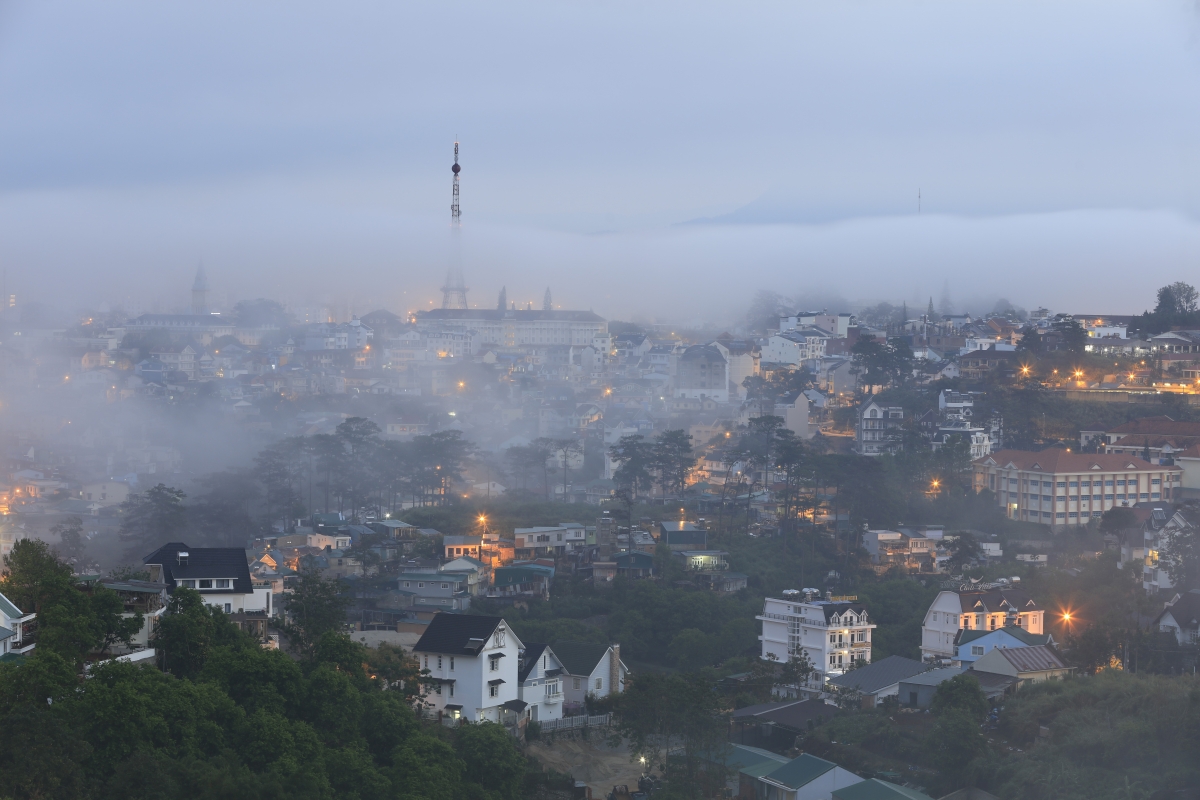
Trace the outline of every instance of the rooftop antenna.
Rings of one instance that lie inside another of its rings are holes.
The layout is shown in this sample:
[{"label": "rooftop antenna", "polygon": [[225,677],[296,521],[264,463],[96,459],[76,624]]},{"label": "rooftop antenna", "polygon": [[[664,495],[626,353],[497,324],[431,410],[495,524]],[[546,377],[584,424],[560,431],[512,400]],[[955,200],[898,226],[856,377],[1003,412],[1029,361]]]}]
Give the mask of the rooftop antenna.
[{"label": "rooftop antenna", "polygon": [[467,309],[467,288],[461,271],[460,246],[461,214],[459,201],[460,195],[460,186],[459,143],[456,138],[454,145],[454,162],[452,166],[453,179],[451,212],[452,254],[452,263],[447,276],[446,284],[443,288],[443,309]]}]

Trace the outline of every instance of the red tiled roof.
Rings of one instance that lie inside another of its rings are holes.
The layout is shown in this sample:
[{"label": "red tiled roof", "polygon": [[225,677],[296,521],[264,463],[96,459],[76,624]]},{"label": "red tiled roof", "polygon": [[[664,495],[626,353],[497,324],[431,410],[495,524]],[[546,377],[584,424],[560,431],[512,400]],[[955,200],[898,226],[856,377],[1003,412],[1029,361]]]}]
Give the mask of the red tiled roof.
[{"label": "red tiled roof", "polygon": [[1191,422],[1177,421],[1168,416],[1154,416],[1131,421],[1117,426],[1108,430],[1108,434],[1151,434],[1167,436],[1189,436],[1200,437],[1200,422]]},{"label": "red tiled roof", "polygon": [[1092,454],[1070,453],[1061,448],[1050,448],[1039,452],[1012,450],[1003,450],[973,461],[978,465],[994,465],[1002,468],[1011,462],[1019,470],[1032,470],[1049,473],[1086,472],[1096,470],[1112,472],[1127,471],[1162,471],[1181,470],[1176,466],[1161,466],[1153,465],[1137,456],[1121,454]]},{"label": "red tiled roof", "polygon": [[1135,447],[1139,448],[1150,447],[1161,447],[1168,444],[1174,449],[1182,449],[1200,442],[1200,434],[1194,435],[1138,434],[1128,434],[1123,436],[1109,447]]}]

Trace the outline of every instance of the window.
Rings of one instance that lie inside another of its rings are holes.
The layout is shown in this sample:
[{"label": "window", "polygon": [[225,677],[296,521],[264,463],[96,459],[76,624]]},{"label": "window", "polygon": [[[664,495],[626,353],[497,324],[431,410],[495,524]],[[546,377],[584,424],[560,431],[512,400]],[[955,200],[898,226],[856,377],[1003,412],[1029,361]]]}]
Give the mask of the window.
[{"label": "window", "polygon": [[198,588],[203,589],[209,589],[213,588],[213,584],[212,579],[200,579],[198,582]]},{"label": "window", "polygon": [[493,684],[489,686],[489,697],[498,697],[498,684]]},{"label": "window", "polygon": [[1114,484],[1113,480],[1106,480],[1105,482],[1105,486],[1108,487],[1112,487]]},{"label": "window", "polygon": [[409,581],[405,581],[403,585],[404,585],[405,588],[410,588],[411,584]]},{"label": "window", "polygon": [[500,660],[500,655],[490,655],[489,658],[489,671],[498,671]]},{"label": "window", "polygon": [[1058,488],[1063,488],[1067,485],[1065,481],[1057,481],[1057,484],[1056,484]]},{"label": "window", "polygon": [[226,589],[230,588],[230,579],[216,579],[216,588],[221,589]]},{"label": "window", "polygon": [[1125,486],[1125,480],[1117,480],[1116,483],[1117,486]]},{"label": "window", "polygon": [[442,583],[441,586],[442,589],[447,589],[449,588],[449,584],[447,583]]},{"label": "window", "polygon": [[1069,483],[1069,487],[1072,488],[1077,488],[1078,486],[1078,482],[1076,481],[1070,481]]},{"label": "window", "polygon": [[442,693],[442,686],[440,683],[435,685],[435,690],[436,694],[441,695]]},{"label": "window", "polygon": [[424,659],[424,668],[427,669],[429,668],[429,656],[425,654]]},{"label": "window", "polygon": [[547,666],[547,657],[543,655],[542,669],[545,670]]},{"label": "window", "polygon": [[603,684],[603,678],[595,678],[595,690],[599,691],[602,690]]},{"label": "window", "polygon": [[454,685],[455,684],[452,683],[448,684],[449,692],[449,696],[452,698],[454,695]]},{"label": "window", "polygon": [[971,654],[975,656],[980,656],[984,655],[984,646],[972,645],[971,648]]},{"label": "window", "polygon": [[573,688],[578,691],[581,687],[581,678],[573,678]]},{"label": "window", "polygon": [[455,663],[454,656],[450,656],[449,659],[449,668],[452,672],[453,671],[455,667]]},{"label": "window", "polygon": [[437,665],[438,669],[442,669],[443,665],[443,657],[440,655],[438,655],[437,660]]},{"label": "window", "polygon": [[195,580],[185,579],[177,582],[180,587],[185,588],[195,588],[196,583]]},{"label": "window", "polygon": [[224,608],[225,613],[231,613],[231,604],[229,603],[225,603]]},{"label": "window", "polygon": [[422,582],[418,582],[418,588],[424,588],[424,583]]}]

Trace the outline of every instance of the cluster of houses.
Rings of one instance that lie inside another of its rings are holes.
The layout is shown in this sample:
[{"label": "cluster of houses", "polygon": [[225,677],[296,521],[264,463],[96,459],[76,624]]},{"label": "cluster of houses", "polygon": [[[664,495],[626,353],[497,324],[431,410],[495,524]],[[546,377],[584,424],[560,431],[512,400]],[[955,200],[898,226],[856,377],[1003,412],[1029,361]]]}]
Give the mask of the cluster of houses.
[{"label": "cluster of houses", "polygon": [[868,708],[882,703],[890,696],[902,705],[927,709],[939,684],[965,671],[976,677],[992,700],[1026,683],[1036,683],[1070,674],[1074,668],[1065,665],[1044,625],[1044,609],[1008,580],[992,586],[940,591],[927,612],[922,625],[921,660],[892,656],[872,663],[872,632],[876,627],[866,606],[854,597],[821,596],[816,590],[788,590],[779,598],[766,598],[762,615],[761,658],[780,665],[804,656],[814,669],[808,681],[776,689],[785,702],[800,700],[844,701],[848,693]]}]

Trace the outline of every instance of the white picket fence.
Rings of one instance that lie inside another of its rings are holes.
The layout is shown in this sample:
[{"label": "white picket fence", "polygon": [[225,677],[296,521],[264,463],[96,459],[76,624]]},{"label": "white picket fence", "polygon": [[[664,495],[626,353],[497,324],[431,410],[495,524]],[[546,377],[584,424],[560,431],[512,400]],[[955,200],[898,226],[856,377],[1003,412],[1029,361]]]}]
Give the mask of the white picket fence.
[{"label": "white picket fence", "polygon": [[543,733],[551,731],[590,727],[607,726],[611,720],[611,713],[597,715],[583,715],[567,717],[554,720],[546,720],[539,722]]}]

